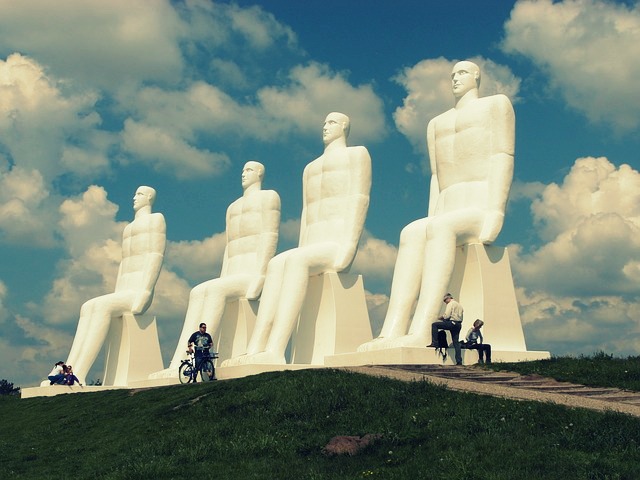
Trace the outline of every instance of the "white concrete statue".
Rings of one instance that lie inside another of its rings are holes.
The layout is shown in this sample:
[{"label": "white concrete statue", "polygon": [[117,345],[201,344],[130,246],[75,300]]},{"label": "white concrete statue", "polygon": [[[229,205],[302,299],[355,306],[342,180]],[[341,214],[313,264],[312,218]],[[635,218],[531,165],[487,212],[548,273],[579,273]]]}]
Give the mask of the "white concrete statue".
[{"label": "white concrete statue", "polygon": [[285,349],[296,324],[305,298],[310,276],[331,272],[340,272],[349,268],[355,256],[359,239],[363,230],[368,208],[371,183],[371,160],[367,150],[364,146],[347,147],[346,141],[350,126],[349,118],[345,114],[333,112],[326,117],[323,128],[324,153],[306,166],[303,175],[303,204],[300,229],[299,246],[275,256],[269,263],[255,327],[247,349],[247,354],[224,361],[222,367],[246,364],[285,364]]},{"label": "white concrete statue", "polygon": [[243,195],[229,206],[226,213],[226,244],[220,277],[200,284],[193,288],[191,292],[184,325],[169,368],[153,376],[175,377],[178,373],[178,368],[185,354],[189,338],[201,322],[207,323],[210,333],[215,337],[227,303],[241,298],[254,299],[260,296],[264,282],[268,263],[274,255],[277,247],[281,205],[279,195],[274,190],[261,190],[265,169],[261,162],[249,161],[244,166],[241,177],[242,181]]},{"label": "white concrete statue", "polygon": [[[467,60],[454,65],[451,76],[455,107],[429,121],[427,129],[427,139],[432,175],[430,189],[428,217],[417,220],[406,226],[401,233],[399,249],[394,271],[389,306],[379,338],[358,347],[359,352],[398,347],[424,347],[432,343],[430,326],[437,318],[454,269],[456,246],[475,243],[489,244],[495,240],[502,228],[507,200],[513,176],[515,135],[515,116],[509,99],[504,94],[478,98],[480,71],[478,66]],[[415,312],[411,318],[412,309],[415,304]]]},{"label": "white concrete statue", "polygon": [[161,213],[152,213],[152,208],[157,192],[149,186],[139,186],[133,198],[134,220],[126,226],[123,233],[122,250],[122,259],[120,264],[114,293],[108,294],[89,300],[82,305],[76,334],[66,364],[73,365],[76,374],[83,382],[93,364],[108,334],[112,317],[117,317],[129,312],[135,315],[143,314],[152,303],[155,285],[161,270],[164,256],[166,240],[166,230],[165,219]]}]

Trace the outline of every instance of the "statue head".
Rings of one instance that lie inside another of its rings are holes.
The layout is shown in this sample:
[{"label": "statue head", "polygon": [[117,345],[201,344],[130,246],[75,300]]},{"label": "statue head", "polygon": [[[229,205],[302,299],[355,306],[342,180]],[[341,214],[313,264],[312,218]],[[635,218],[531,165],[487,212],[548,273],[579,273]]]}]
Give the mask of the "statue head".
[{"label": "statue head", "polygon": [[136,191],[133,198],[133,207],[135,212],[146,206],[151,208],[155,200],[156,195],[156,191],[152,187],[144,186],[140,186]]},{"label": "statue head", "polygon": [[252,185],[257,183],[261,183],[264,176],[265,169],[263,164],[253,160],[246,162],[243,168],[241,177],[243,190]]},{"label": "statue head", "polygon": [[462,61],[455,64],[452,70],[451,76],[452,82],[452,90],[455,97],[459,98],[463,96],[468,92],[475,89],[475,90],[479,89],[481,76],[479,67],[475,63],[468,61]]},{"label": "statue head", "polygon": [[327,115],[323,125],[323,141],[326,146],[339,138],[343,138],[345,141],[349,134],[350,128],[350,120],[348,116],[342,113],[336,112],[332,112]]}]

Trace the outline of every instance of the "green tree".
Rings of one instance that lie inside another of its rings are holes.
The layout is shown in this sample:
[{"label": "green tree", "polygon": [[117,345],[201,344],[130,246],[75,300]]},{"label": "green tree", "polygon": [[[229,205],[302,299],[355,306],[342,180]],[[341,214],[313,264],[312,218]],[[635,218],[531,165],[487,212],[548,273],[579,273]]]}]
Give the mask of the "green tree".
[{"label": "green tree", "polygon": [[0,395],[18,395],[20,392],[20,387],[14,387],[14,384],[4,379],[0,379]]}]

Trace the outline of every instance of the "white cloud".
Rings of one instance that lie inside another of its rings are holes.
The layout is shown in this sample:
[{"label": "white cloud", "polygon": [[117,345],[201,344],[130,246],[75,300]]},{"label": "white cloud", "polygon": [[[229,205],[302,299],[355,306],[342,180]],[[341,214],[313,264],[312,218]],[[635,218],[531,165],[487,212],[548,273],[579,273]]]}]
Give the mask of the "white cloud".
[{"label": "white cloud", "polygon": [[58,262],[58,276],[54,281],[51,289],[44,298],[42,309],[42,317],[47,324],[71,327],[75,329],[82,304],[88,300],[114,291],[116,278],[121,257],[121,241],[106,240],[101,243],[91,245],[75,257]]},{"label": "white cloud", "polygon": [[199,43],[200,47],[221,53],[236,41],[244,46],[243,50],[247,50],[246,45],[259,52],[283,44],[290,49],[297,49],[297,37],[291,28],[281,23],[270,13],[256,5],[244,8],[234,4],[216,3],[209,0],[188,0],[181,4],[174,5],[183,19],[189,24],[189,30],[185,34],[186,40]]},{"label": "white cloud", "polygon": [[[453,67],[459,60],[449,60],[441,58],[423,60],[412,67],[408,67],[395,77],[395,81],[406,89],[407,93],[402,106],[396,109],[393,116],[398,130],[405,135],[417,152],[427,153],[426,140],[426,128],[429,121],[436,116],[452,108],[454,99],[451,88],[451,71]],[[474,57],[467,59],[479,65],[481,71],[480,96],[487,96],[499,93],[507,95],[515,104],[520,86],[520,79],[514,76],[508,67],[499,65],[490,60],[479,57]],[[427,171],[428,167],[424,162],[423,166]]]},{"label": "white cloud", "polygon": [[167,249],[166,259],[167,261],[166,265],[169,269],[179,271],[194,285],[210,279],[216,278],[220,275],[224,251],[226,244],[226,235],[224,232],[216,234],[201,241],[191,241],[169,242]]},{"label": "white cloud", "polygon": [[567,0],[559,2],[549,0],[521,1],[517,2],[505,27],[506,31],[503,48],[507,52],[521,54],[529,58],[534,64],[548,73],[551,85],[558,90],[570,106],[581,112],[594,122],[607,122],[620,131],[633,131],[640,123],[640,98],[631,87],[640,75],[640,65],[634,60],[640,57],[640,5],[628,6],[620,3],[597,0]]},{"label": "white cloud", "polygon": [[222,172],[231,164],[227,155],[211,152],[206,149],[199,149],[176,135],[175,129],[166,129],[138,123],[129,119],[125,122],[125,126],[122,136],[124,149],[135,156],[137,160],[142,161],[156,170],[170,173],[181,179],[201,177]]},{"label": "white cloud", "polygon": [[65,200],[60,206],[61,219],[59,223],[60,232],[64,239],[66,247],[73,257],[79,256],[85,252],[93,245],[107,240],[118,241],[125,223],[116,223],[114,219],[119,207],[108,200],[106,192],[103,187],[92,185],[83,193],[76,197]]},{"label": "white cloud", "polygon": [[397,248],[380,239],[374,238],[369,232],[365,231],[362,236],[354,262],[351,271],[354,273],[362,274],[367,281],[390,283],[394,267],[397,254]]},{"label": "white cloud", "polygon": [[289,46],[294,46],[297,41],[295,34],[289,27],[278,22],[272,14],[255,5],[248,8],[242,8],[233,4],[228,6],[228,14],[231,21],[230,25],[231,29],[239,33],[249,42],[252,47],[259,49],[264,49],[273,46],[276,40],[283,37]]},{"label": "white cloud", "polygon": [[184,65],[179,46],[180,37],[186,33],[186,28],[169,2],[165,0],[111,0],[107,2],[89,2],[82,0],[67,0],[52,2],[45,0],[24,0],[19,2],[0,0],[0,43],[6,48],[25,53],[48,65],[59,76],[71,77],[75,81],[109,90],[118,89],[123,83],[149,81],[173,82],[179,80]]},{"label": "white cloud", "polygon": [[601,351],[621,356],[636,355],[640,347],[640,304],[635,301],[626,301],[617,296],[598,296],[582,298],[555,296],[544,293],[526,293],[521,289],[516,290],[527,343],[528,350],[545,350],[557,355],[588,355]]},{"label": "white cloud", "polygon": [[126,120],[122,137],[124,150],[160,170],[168,171],[182,178],[219,174],[229,167],[230,161],[226,154],[212,152],[198,145],[198,139],[205,135],[215,139],[244,138],[270,142],[293,133],[320,136],[322,122],[326,114],[335,110],[348,114],[352,122],[350,144],[379,139],[385,134],[384,115],[381,102],[370,85],[351,86],[341,74],[334,74],[325,66],[314,64],[305,67],[297,66],[290,72],[288,84],[283,87],[264,87],[257,92],[256,97],[240,103],[216,86],[203,82],[195,82],[185,89],[172,91],[154,87],[129,92],[130,96],[119,98],[131,110],[131,118]]},{"label": "white cloud", "polygon": [[350,144],[356,144],[378,140],[386,134],[385,122],[382,101],[375,93],[371,85],[352,86],[342,73],[333,73],[327,66],[312,62],[310,65],[294,67],[289,75],[290,84],[284,87],[268,87],[261,89],[258,93],[259,102],[267,117],[274,118],[276,124],[284,125],[293,130],[298,130],[303,133],[319,135],[324,117],[332,111],[342,112],[350,117],[351,123]]},{"label": "white cloud", "polygon": [[561,185],[551,184],[546,186],[532,204],[533,218],[544,243],[527,251],[519,244],[510,247],[516,285],[521,287],[518,294],[527,334],[531,333],[538,349],[544,349],[544,341],[556,342],[561,350],[553,353],[572,353],[580,347],[586,355],[598,350],[628,354],[638,342],[630,342],[628,338],[640,329],[640,221],[640,173],[627,165],[616,168],[605,158],[581,158],[576,161]]},{"label": "white cloud", "polygon": [[27,170],[37,169],[46,181],[68,172],[85,175],[103,172],[107,169],[108,163],[105,152],[111,142],[108,134],[97,130],[101,120],[94,107],[98,97],[95,92],[86,90],[78,93],[66,92],[61,83],[45,73],[43,67],[33,60],[18,54],[8,56],[6,61],[0,60],[0,144],[4,145],[12,163]]},{"label": "white cloud", "polygon": [[[56,361],[64,359],[69,349],[71,340],[67,334],[58,328],[44,325],[27,317],[18,315],[13,321],[11,326],[13,335],[17,335],[21,339],[9,338],[5,336],[0,337],[0,377],[8,380],[21,387],[39,385],[40,381],[44,380]],[[15,365],[20,365],[20,373],[16,371]]]},{"label": "white cloud", "polygon": [[388,309],[389,297],[384,294],[375,294],[365,290],[366,301],[369,318],[372,329],[373,338],[378,338],[384,324],[386,313]]},{"label": "white cloud", "polygon": [[291,219],[281,222],[279,230],[279,243],[291,243],[297,246],[299,241],[300,229],[300,222],[299,218],[295,219]]},{"label": "white cloud", "polygon": [[5,243],[48,247],[54,244],[54,232],[57,215],[55,207],[51,202],[50,193],[40,173],[36,170],[27,171],[19,167],[15,167],[6,173],[0,172],[0,237]]},{"label": "white cloud", "polygon": [[509,201],[512,202],[524,199],[532,200],[541,195],[546,186],[541,182],[524,182],[514,179],[509,194]]},{"label": "white cloud", "polygon": [[5,306],[5,299],[7,295],[8,290],[6,284],[0,279],[0,324],[4,323],[8,316],[8,312]]}]

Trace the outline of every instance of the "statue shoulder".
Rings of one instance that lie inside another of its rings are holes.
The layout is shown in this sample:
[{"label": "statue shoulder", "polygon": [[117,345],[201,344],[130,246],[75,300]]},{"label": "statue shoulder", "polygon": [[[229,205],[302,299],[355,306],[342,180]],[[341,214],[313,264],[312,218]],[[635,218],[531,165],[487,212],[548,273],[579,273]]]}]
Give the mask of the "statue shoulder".
[{"label": "statue shoulder", "polygon": [[427,129],[428,131],[431,129],[435,128],[435,123],[446,117],[450,116],[455,113],[455,108],[450,108],[450,109],[437,115],[430,120],[427,125]]},{"label": "statue shoulder", "polygon": [[166,228],[166,224],[164,215],[161,213],[155,212],[157,213],[151,213],[149,216],[149,224],[150,224],[152,228],[162,228],[163,230]]},{"label": "statue shoulder", "polygon": [[362,146],[354,146],[350,147],[346,147],[349,154],[349,158],[356,161],[363,162],[371,162],[370,155],[366,147]]},{"label": "statue shoulder", "polygon": [[262,190],[259,192],[261,199],[262,203],[268,206],[273,207],[278,207],[279,209],[280,203],[280,197],[278,193],[274,190]]},{"label": "statue shoulder", "polygon": [[492,107],[502,110],[513,110],[512,103],[510,99],[506,95],[502,94],[496,94],[491,96],[483,97],[479,100],[484,100],[491,103]]}]

